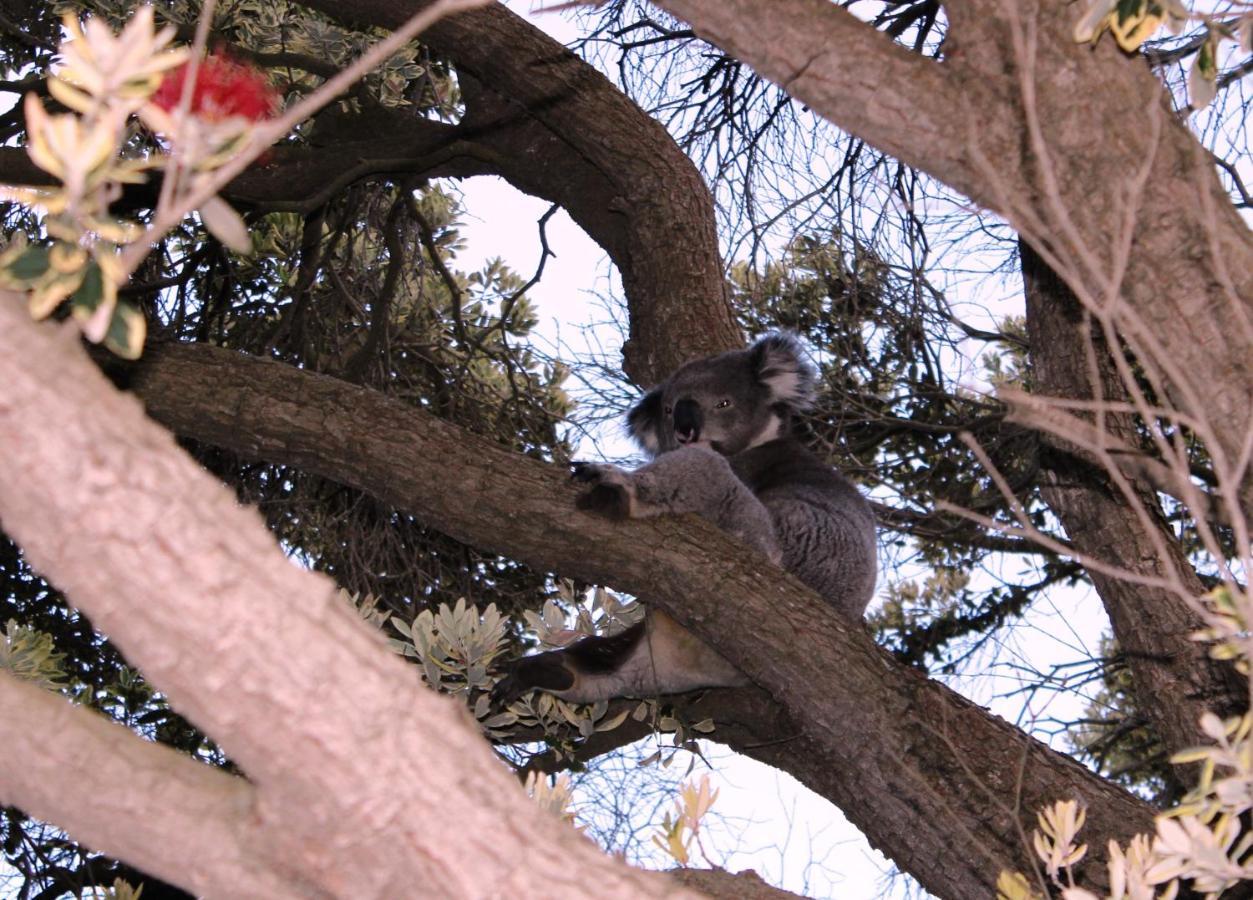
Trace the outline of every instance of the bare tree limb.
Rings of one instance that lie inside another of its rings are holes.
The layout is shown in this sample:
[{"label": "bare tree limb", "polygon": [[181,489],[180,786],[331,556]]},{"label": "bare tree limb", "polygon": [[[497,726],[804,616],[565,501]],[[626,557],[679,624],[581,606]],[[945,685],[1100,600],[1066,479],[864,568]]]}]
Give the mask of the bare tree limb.
[{"label": "bare tree limb", "polygon": [[1061,797],[1079,797],[1088,805],[1088,835],[1094,846],[1151,828],[1151,808],[950,691],[901,665],[873,644],[863,626],[834,618],[815,595],[695,517],[612,523],[573,511],[575,492],[561,471],[516,455],[412,407],[334,379],[206,346],[152,346],[128,378],[152,415],[179,433],[257,458],[286,464],[354,486],[415,515],[459,540],[506,554],[534,567],[620,588],[654,602],[706,639],[772,694],[786,712],[771,743],[748,752],[790,772],[841,807],[869,839],[936,894],[969,897],[990,891],[1001,868],[1030,865],[1018,832],[1032,828],[1032,811]]},{"label": "bare tree limb", "polygon": [[4,750],[0,771],[0,803],[19,806],[29,814],[48,821],[72,824],[76,836],[97,850],[125,860],[147,872],[202,894],[220,882],[212,873],[233,872],[241,896],[282,896],[287,888],[276,872],[249,864],[256,830],[254,790],[246,781],[196,761],[167,747],[142,739],[125,728],[54,693],[17,680],[0,671],[0,747]]}]

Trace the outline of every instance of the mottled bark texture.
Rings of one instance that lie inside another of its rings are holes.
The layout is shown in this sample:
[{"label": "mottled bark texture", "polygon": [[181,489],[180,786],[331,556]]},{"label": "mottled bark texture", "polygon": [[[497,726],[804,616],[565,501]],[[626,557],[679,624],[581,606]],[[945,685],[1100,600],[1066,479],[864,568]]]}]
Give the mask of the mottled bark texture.
[{"label": "mottled bark texture", "polygon": [[[1130,475],[1125,477],[1130,498],[1102,471],[1055,439],[1046,437],[1044,460],[1047,484],[1041,493],[1074,544],[1089,555],[1131,574],[1178,583],[1176,590],[1133,582],[1090,568],[1088,572],[1110,618],[1114,634],[1131,673],[1137,705],[1171,753],[1207,742],[1197,723],[1205,711],[1231,715],[1248,704],[1247,686],[1231,665],[1210,660],[1207,646],[1190,638],[1203,624],[1188,602],[1205,591],[1163,516],[1154,487]],[[1126,403],[1128,396],[1100,328],[1085,313],[1071,290],[1024,241],[1020,244],[1034,392],[1048,397]],[[1104,429],[1116,442],[1139,450],[1141,442],[1131,415],[1110,410],[1102,416]]]},{"label": "mottled bark texture", "polygon": [[1242,484],[1243,506],[1253,512],[1253,474],[1246,465],[1253,420],[1253,238],[1222,188],[1209,155],[1172,111],[1163,88],[1141,59],[1123,54],[1108,36],[1095,48],[1073,42],[1073,27],[1080,10],[1066,3],[1007,0],[955,0],[944,5],[949,22],[942,62],[913,54],[829,0],[772,0],[768,8],[750,0],[658,0],[657,5],[692,24],[697,33],[749,65],[834,123],[1006,217],[1040,251],[1083,301],[1111,315],[1140,358],[1166,378],[1176,407],[1213,426],[1216,467],[1229,484]]},{"label": "mottled bark texture", "polygon": [[197,894],[221,897],[405,897],[420,893],[452,897],[696,897],[663,878],[622,865],[527,800],[455,701],[430,692],[336,593],[329,579],[292,565],[255,512],[244,508],[179,448],[170,434],[144,417],[138,401],[115,391],[82,350],[75,327],[32,323],[20,296],[0,291],[0,526],[18,542],[33,566],[63,590],[181,712],[212,736],[247,775],[247,782],[210,769],[6,676],[1,681],[0,803],[14,803]]},{"label": "mottled bark texture", "polygon": [[1031,863],[1021,835],[1033,827],[1035,810],[1057,799],[1079,797],[1089,809],[1086,837],[1095,846],[1151,828],[1151,808],[942,686],[903,666],[875,645],[862,625],[833,618],[816,595],[694,516],[614,523],[574,511],[575,490],[562,471],[516,455],[416,409],[338,380],[207,346],[152,346],[127,380],[155,418],[177,433],[261,459],[284,463],[360,488],[462,541],[565,575],[617,587],[656,603],[723,653],[774,697],[783,713],[754,692],[716,691],[718,738],[788,772],[837,804],[873,843],[935,893],[948,897],[987,896],[1003,866],[1023,869]]}]

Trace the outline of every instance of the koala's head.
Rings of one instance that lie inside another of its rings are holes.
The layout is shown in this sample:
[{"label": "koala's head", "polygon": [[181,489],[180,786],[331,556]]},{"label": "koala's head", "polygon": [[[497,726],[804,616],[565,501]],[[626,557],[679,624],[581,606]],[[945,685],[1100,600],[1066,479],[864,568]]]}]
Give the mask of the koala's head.
[{"label": "koala's head", "polygon": [[798,342],[788,334],[772,334],[759,340],[747,350],[734,351],[685,364],[664,382],[646,394],[628,414],[628,429],[643,449],[653,456],[687,445],[702,445],[729,456],[787,434],[792,412],[806,408],[812,400],[814,372],[805,361]]}]

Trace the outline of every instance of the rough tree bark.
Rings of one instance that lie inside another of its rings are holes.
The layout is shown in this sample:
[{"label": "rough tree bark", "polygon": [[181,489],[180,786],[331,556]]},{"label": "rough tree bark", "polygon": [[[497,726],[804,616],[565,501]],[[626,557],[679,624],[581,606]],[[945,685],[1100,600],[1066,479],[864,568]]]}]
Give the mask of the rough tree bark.
[{"label": "rough tree bark", "polygon": [[657,0],[658,6],[691,23],[696,32],[744,62],[836,124],[1006,217],[1042,253],[1082,300],[1113,319],[1142,359],[1166,377],[1176,408],[1212,425],[1215,467],[1228,485],[1240,485],[1244,508],[1253,516],[1253,406],[1253,237],[1224,192],[1208,154],[1170,110],[1163,88],[1141,60],[1124,55],[1109,38],[1094,48],[1072,40],[1076,9],[1068,4],[1003,0],[956,0],[943,4],[949,21],[942,62],[915,55],[829,0],[774,0],[767,10],[751,0]]},{"label": "rough tree bark", "polygon": [[63,589],[177,707],[215,739],[248,776],[239,780],[157,746],[57,697],[1,677],[0,802],[19,806],[172,883],[215,897],[396,897],[412,895],[413,886],[444,896],[696,897],[658,877],[619,864],[528,801],[454,702],[427,690],[337,596],[329,580],[291,565],[255,512],[241,508],[126,396],[115,391],[78,345],[77,329],[32,324],[20,296],[0,294],[0,522],[37,568]]},{"label": "rough tree bark", "polygon": [[[1205,645],[1190,638],[1203,624],[1187,600],[1204,594],[1204,588],[1163,517],[1154,487],[1130,476],[1126,481],[1143,509],[1140,515],[1105,473],[1061,448],[1065,452],[1051,455],[1053,464],[1042,496],[1060,520],[1073,544],[1088,554],[1125,571],[1179,584],[1179,590],[1148,586],[1092,569],[1088,572],[1110,618],[1113,631],[1131,673],[1139,709],[1145,714],[1170,753],[1207,742],[1197,723],[1206,710],[1228,716],[1248,705],[1248,686],[1231,665],[1210,659]],[[1034,392],[1047,396],[1083,400],[1126,401],[1127,394],[1098,327],[1095,331],[1074,294],[1024,241],[1020,243]],[[1132,448],[1140,446],[1132,416],[1110,410],[1103,417],[1104,429],[1115,439]],[[1057,463],[1068,458],[1070,471]]]},{"label": "rough tree bark", "polygon": [[[985,894],[1000,865],[1025,865],[1017,831],[1034,808],[1062,796],[1079,796],[1089,804],[1088,838],[1097,843],[1148,827],[1149,809],[942,689],[894,666],[859,631],[825,621],[816,600],[794,585],[769,583],[729,562],[741,554],[702,522],[633,523],[620,529],[570,514],[559,477],[404,408],[364,406],[365,396],[335,394],[324,379],[265,363],[231,363],[251,367],[241,382],[216,384],[235,405],[210,413],[214,399],[194,388],[199,375],[184,370],[163,385],[157,374],[170,358],[158,353],[136,381],[158,414],[180,431],[361,486],[481,546],[643,593],[693,627],[775,694],[805,731],[790,741],[759,750],[844,806],[872,839],[934,891],[955,897]],[[1230,349],[1223,333],[1243,334],[1251,274],[1249,242],[1187,133],[1159,119],[1160,140],[1148,142],[1127,110],[1156,109],[1161,92],[1106,46],[1094,52],[1061,43],[1057,12],[1039,32],[1040,69],[1050,77],[1032,108],[1007,72],[1016,72],[1003,8],[953,3],[950,60],[938,65],[906,54],[832,4],[778,0],[768,16],[752,17],[745,1],[673,0],[666,7],[689,14],[734,51],[839,123],[1009,215],[1028,232],[1056,219],[1054,192],[1074,221],[1047,248],[1079,261],[1063,270],[1087,297],[1112,297],[1104,276],[1121,250],[1130,254],[1123,286],[1152,339],[1222,390],[1219,406],[1238,426],[1246,421],[1250,362]],[[592,101],[615,93],[551,41],[515,46],[531,39],[505,11],[493,8],[454,20],[430,39],[483,85],[516,103],[537,143],[590,164],[602,188],[566,201],[608,233],[617,215],[629,219],[616,251],[632,301],[662,305],[631,312],[637,348],[631,355],[632,375],[646,383],[684,359],[734,343],[717,277],[716,243],[671,230],[679,219],[713,223],[704,186],[690,183],[695,170],[657,166],[629,142],[641,119]],[[1090,126],[1068,104],[1085,84],[1099,84],[1121,115],[1104,118],[1125,154],[1104,156]],[[1138,153],[1153,163],[1138,196],[1142,224],[1135,243],[1105,240],[1122,232],[1115,186]],[[1053,152],[1069,166],[1055,191],[1023,128],[1040,112],[1069,122]],[[405,1],[320,2],[308,5],[382,25],[396,24],[419,4]],[[506,172],[498,156],[468,151],[440,163]],[[452,472],[422,470],[423,451],[448,459],[482,458]],[[376,416],[380,440],[363,458],[362,421]],[[451,485],[480,500],[480,511],[433,492]],[[832,697],[829,678],[811,684],[813,668],[841,674]],[[1212,313],[1169,322],[1170,312],[1198,311],[1209,303]],[[468,137],[509,133],[505,122]],[[688,321],[689,300],[710,305]],[[973,118],[1000,108],[1006,121]],[[711,339],[686,323],[716,326]],[[639,572],[640,553],[649,557],[649,579]],[[397,457],[409,468],[379,468]]]},{"label": "rough tree bark", "polygon": [[840,806],[870,840],[937,895],[955,897],[987,895],[1001,868],[1030,866],[1022,834],[1034,825],[1034,810],[1059,798],[1078,797],[1088,806],[1087,838],[1094,846],[1150,828],[1153,809],[940,685],[895,662],[858,624],[834,620],[815,595],[760,560],[745,560],[744,550],[703,520],[692,517],[613,523],[572,511],[576,492],[561,471],[509,452],[417,409],[338,380],[205,345],[152,346],[128,379],[153,416],[176,432],[259,459],[280,462],[360,488],[466,543],[502,553],[537,568],[621,588],[659,605],[716,647],[772,695],[788,715],[767,717],[757,732],[742,727],[770,708],[752,691],[740,709],[722,693],[723,719],[741,723],[739,749],[789,772]]}]

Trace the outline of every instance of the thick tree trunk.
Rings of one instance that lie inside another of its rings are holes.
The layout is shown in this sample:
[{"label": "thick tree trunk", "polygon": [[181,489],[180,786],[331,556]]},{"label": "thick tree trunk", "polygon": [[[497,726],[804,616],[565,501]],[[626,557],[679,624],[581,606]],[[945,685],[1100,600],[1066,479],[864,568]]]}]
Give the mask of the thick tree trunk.
[{"label": "thick tree trunk", "polygon": [[[1178,590],[1136,583],[1092,569],[1088,572],[1109,616],[1114,634],[1131,673],[1138,707],[1148,717],[1166,748],[1172,753],[1207,742],[1197,723],[1206,710],[1227,716],[1248,705],[1247,687],[1231,665],[1209,659],[1207,646],[1190,638],[1203,624],[1188,602],[1205,591],[1165,521],[1153,486],[1127,476],[1127,485],[1141,506],[1140,514],[1107,474],[1063,452],[1049,455],[1055,461],[1069,459],[1081,472],[1079,477],[1054,464],[1042,494],[1075,545],[1089,555],[1129,573],[1178,583]],[[1053,398],[1126,402],[1128,395],[1110,358],[1110,350],[1072,292],[1025,242],[1020,242],[1034,392]],[[1132,448],[1140,445],[1132,415],[1111,410],[1103,415],[1104,428],[1116,440]],[[1089,351],[1100,383],[1092,384]]]},{"label": "thick tree trunk", "polygon": [[[1095,847],[1151,828],[1151,808],[945,688],[902,666],[874,645],[862,625],[836,619],[816,596],[762,560],[746,559],[742,548],[700,518],[688,517],[613,523],[574,511],[575,492],[562,472],[516,455],[412,407],[334,379],[206,346],[151,347],[129,380],[154,417],[182,435],[309,471],[369,492],[465,542],[508,555],[534,567],[624,589],[664,608],[723,653],[772,694],[788,715],[772,719],[773,740],[748,752],[793,774],[838,805],[874,844],[941,897],[988,895],[1001,868],[1027,868],[1030,855],[1021,837],[1034,826],[1034,811],[1058,798],[1077,797],[1088,807],[1087,839]],[[765,714],[731,707],[730,718],[752,722]]]},{"label": "thick tree trunk", "polygon": [[86,710],[5,676],[0,679],[0,803],[14,803],[195,893],[224,897],[406,897],[415,891],[449,897],[501,896],[695,897],[658,875],[634,870],[610,858],[526,799],[456,702],[429,691],[337,595],[330,580],[292,565],[258,517],[208,476],[129,397],[115,392],[81,349],[77,327],[31,323],[22,298],[4,290],[0,299],[0,522],[37,569],[63,590],[180,711],[214,739],[248,776],[239,780],[148,742]]}]

